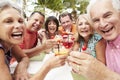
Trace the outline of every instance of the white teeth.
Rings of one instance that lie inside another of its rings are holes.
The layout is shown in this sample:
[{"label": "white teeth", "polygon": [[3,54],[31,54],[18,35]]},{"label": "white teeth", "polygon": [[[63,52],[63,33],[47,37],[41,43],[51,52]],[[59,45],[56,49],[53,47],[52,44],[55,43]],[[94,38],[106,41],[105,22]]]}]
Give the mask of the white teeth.
[{"label": "white teeth", "polygon": [[24,34],[21,32],[14,32],[14,34],[13,32],[11,36],[14,37],[20,37]]},{"label": "white teeth", "polygon": [[16,32],[12,34],[17,35],[22,34],[22,32],[21,32]]},{"label": "white teeth", "polygon": [[87,30],[85,31],[80,31],[83,32],[89,32]]}]

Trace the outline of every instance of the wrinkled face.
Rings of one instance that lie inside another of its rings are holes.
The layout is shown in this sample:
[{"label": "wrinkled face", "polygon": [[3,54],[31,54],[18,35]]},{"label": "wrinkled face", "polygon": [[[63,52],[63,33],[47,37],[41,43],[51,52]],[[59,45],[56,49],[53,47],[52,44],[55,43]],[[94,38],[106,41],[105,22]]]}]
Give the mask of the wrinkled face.
[{"label": "wrinkled face", "polygon": [[27,27],[30,31],[35,32],[39,30],[41,30],[39,29],[43,26],[44,22],[44,17],[38,13],[34,13],[28,20],[27,25]]},{"label": "wrinkled face", "polygon": [[0,12],[0,31],[1,31],[0,35],[0,39],[4,41],[9,44],[20,44],[22,42],[23,38],[24,30],[25,26],[23,17],[21,15],[16,9],[12,8],[7,8],[3,10]]},{"label": "wrinkled face", "polygon": [[120,27],[119,29],[120,25],[120,12],[119,12],[113,8],[113,7],[110,1],[112,0],[102,0],[100,1],[95,3],[91,10],[90,14],[93,22],[94,28],[99,34],[101,34],[102,37],[107,40],[113,40],[119,35],[119,31]]},{"label": "wrinkled face", "polygon": [[79,35],[83,37],[84,38],[88,38],[92,32],[91,31],[90,25],[86,19],[84,18],[80,18],[77,24],[77,28]]},{"label": "wrinkled face", "polygon": [[57,28],[57,24],[52,20],[53,21],[49,21],[48,24],[48,31],[52,34],[54,34],[55,33]]},{"label": "wrinkled face", "polygon": [[70,30],[72,25],[72,21],[68,15],[60,18],[61,24],[62,27],[66,30]]}]

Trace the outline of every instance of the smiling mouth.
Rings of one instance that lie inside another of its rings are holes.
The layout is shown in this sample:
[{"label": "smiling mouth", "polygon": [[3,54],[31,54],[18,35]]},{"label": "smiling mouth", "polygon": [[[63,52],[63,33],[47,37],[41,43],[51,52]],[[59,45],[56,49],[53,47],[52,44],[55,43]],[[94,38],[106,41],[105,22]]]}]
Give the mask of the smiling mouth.
[{"label": "smiling mouth", "polygon": [[102,31],[103,33],[107,33],[113,29],[113,27],[110,28],[110,29],[106,31]]},{"label": "smiling mouth", "polygon": [[83,32],[88,32],[88,30],[84,31],[80,31],[82,32],[85,33]]},{"label": "smiling mouth", "polygon": [[15,38],[20,38],[24,35],[23,34],[22,32],[15,32],[17,33],[13,33],[11,36]]},{"label": "smiling mouth", "polygon": [[55,30],[55,28],[48,28],[51,30]]}]

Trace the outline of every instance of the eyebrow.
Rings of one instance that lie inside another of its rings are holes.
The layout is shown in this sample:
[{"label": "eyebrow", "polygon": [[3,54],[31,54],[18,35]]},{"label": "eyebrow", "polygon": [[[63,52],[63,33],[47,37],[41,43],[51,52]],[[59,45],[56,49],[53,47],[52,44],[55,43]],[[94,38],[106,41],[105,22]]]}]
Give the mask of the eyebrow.
[{"label": "eyebrow", "polygon": [[113,12],[109,11],[105,13],[104,14],[103,16],[107,14],[111,13]]},{"label": "eyebrow", "polygon": [[[103,13],[102,17],[103,17],[108,14],[113,13],[112,11],[108,11],[104,13]],[[90,19],[92,20],[92,21],[96,19],[98,19],[94,17]]]}]

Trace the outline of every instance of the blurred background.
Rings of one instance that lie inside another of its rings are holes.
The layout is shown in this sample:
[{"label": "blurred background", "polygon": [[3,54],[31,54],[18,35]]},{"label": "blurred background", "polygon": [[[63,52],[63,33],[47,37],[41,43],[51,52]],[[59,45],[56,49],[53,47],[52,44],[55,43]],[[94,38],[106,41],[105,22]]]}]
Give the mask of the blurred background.
[{"label": "blurred background", "polygon": [[25,15],[26,17],[30,15],[32,13],[30,12],[36,11],[40,11],[44,13],[45,14],[45,18],[46,17],[53,15],[57,17],[58,19],[59,14],[63,12],[67,11],[73,14],[72,15],[74,21],[74,23],[77,17],[77,15],[84,13],[86,13],[86,6],[88,5],[89,1],[90,0],[11,0],[15,2],[20,6],[21,6],[23,10],[25,13]]}]

